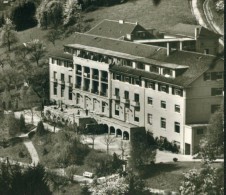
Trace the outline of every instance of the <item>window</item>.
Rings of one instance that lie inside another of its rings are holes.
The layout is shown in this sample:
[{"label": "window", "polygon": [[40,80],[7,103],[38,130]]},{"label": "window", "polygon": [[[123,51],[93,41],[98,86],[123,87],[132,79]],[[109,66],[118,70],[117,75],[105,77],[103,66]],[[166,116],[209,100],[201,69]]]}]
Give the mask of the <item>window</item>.
[{"label": "window", "polygon": [[57,77],[57,72],[55,70],[53,73],[53,78],[56,79]]},{"label": "window", "polygon": [[175,132],[180,133],[180,123],[179,122],[175,122],[175,126],[174,129],[175,127]]},{"label": "window", "polygon": [[220,105],[211,105],[211,112],[212,114],[218,110],[220,109]]},{"label": "window", "polygon": [[176,95],[183,96],[183,90],[181,89],[176,88],[172,87],[172,94]]},{"label": "window", "polygon": [[78,92],[76,95],[76,104],[79,104],[80,102],[80,94]]},{"label": "window", "polygon": [[119,104],[115,104],[115,115],[119,116]]},{"label": "window", "polygon": [[125,99],[129,99],[129,91],[125,91],[124,93],[124,97]]},{"label": "window", "polygon": [[163,75],[168,75],[172,76],[172,70],[168,68],[163,68]]},{"label": "window", "polygon": [[212,72],[211,75],[211,80],[222,80],[223,78],[223,72]]},{"label": "window", "polygon": [[106,102],[102,102],[102,112],[105,112]]},{"label": "window", "polygon": [[223,88],[212,88],[211,91],[211,96],[218,96],[223,95]]},{"label": "window", "polygon": [[180,105],[175,105],[175,112],[181,113],[180,112]]},{"label": "window", "polygon": [[124,76],[124,82],[126,82],[130,83],[130,77]]},{"label": "window", "polygon": [[119,96],[120,90],[119,92],[119,88],[115,88],[115,96]]},{"label": "window", "polygon": [[61,73],[61,81],[64,81],[64,74]]},{"label": "window", "polygon": [[209,49],[204,49],[204,54],[209,54]]},{"label": "window", "polygon": [[166,108],[166,101],[161,101],[161,108],[167,109]]},{"label": "window", "polygon": [[133,84],[135,85],[139,85],[140,87],[141,83],[140,80],[136,78],[133,79]]},{"label": "window", "polygon": [[65,85],[61,85],[61,97],[64,97]]},{"label": "window", "polygon": [[56,83],[54,83],[54,93],[53,91],[54,95],[57,95],[57,88],[58,84]]},{"label": "window", "polygon": [[147,119],[148,117],[148,124],[152,125],[152,114],[148,114]]},{"label": "window", "polygon": [[135,92],[134,96],[134,100],[135,102],[139,102],[139,94],[136,94]]},{"label": "window", "polygon": [[198,128],[196,131],[197,135],[201,135],[204,134],[204,130],[202,128]]},{"label": "window", "polygon": [[159,73],[159,68],[153,65],[151,65],[150,68],[150,72]]},{"label": "window", "polygon": [[136,69],[143,69],[141,70],[145,69],[145,65],[141,63],[138,62],[136,67],[138,68]]},{"label": "window", "polygon": [[147,103],[151,105],[153,104],[153,98],[149,97],[147,99]]},{"label": "window", "polygon": [[55,62],[55,59],[53,57],[51,60],[52,64],[56,63]]},{"label": "window", "polygon": [[121,81],[121,75],[117,74],[114,74],[114,79],[117,80]]},{"label": "window", "polygon": [[72,100],[72,87],[69,87],[69,91],[67,92],[69,92],[68,97],[69,95],[69,100]]},{"label": "window", "polygon": [[146,88],[150,88],[154,90],[155,90],[155,83],[154,82],[150,82],[146,81]]},{"label": "window", "polygon": [[159,84],[159,91],[162,91],[168,93],[169,91],[168,90],[169,86],[161,84]]},{"label": "window", "polygon": [[211,73],[204,73],[203,77],[204,75],[204,81],[210,81],[211,79]]},{"label": "window", "polygon": [[134,121],[139,122],[139,117],[135,116],[134,119]]},{"label": "window", "polygon": [[166,128],[166,119],[165,118],[161,118],[161,128]]},{"label": "window", "polygon": [[68,78],[68,82],[71,83],[72,83],[72,76],[69,76]]}]

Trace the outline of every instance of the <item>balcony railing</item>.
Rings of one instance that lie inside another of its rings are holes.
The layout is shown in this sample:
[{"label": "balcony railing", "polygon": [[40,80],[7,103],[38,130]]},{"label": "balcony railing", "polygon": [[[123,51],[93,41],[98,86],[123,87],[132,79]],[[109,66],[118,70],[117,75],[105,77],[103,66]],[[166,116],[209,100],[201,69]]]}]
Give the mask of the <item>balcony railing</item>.
[{"label": "balcony railing", "polygon": [[127,98],[123,98],[122,97],[121,102],[125,104],[129,104],[130,102],[131,101]]},{"label": "balcony railing", "polygon": [[53,82],[57,82],[58,81],[57,78],[52,77],[51,80]]},{"label": "balcony railing", "polygon": [[75,88],[80,89],[81,89],[81,85],[80,84],[76,84],[75,87]]},{"label": "balcony railing", "polygon": [[66,85],[70,87],[74,86],[73,85],[73,83],[69,82],[67,82]]},{"label": "balcony railing", "polygon": [[113,94],[112,99],[116,101],[120,101],[120,96],[118,95],[114,95]]},{"label": "balcony railing", "polygon": [[140,102],[136,101],[131,101],[131,106],[136,107],[140,107]]},{"label": "balcony railing", "polygon": [[107,96],[107,92],[100,92],[101,97],[102,96],[106,96],[105,97]]},{"label": "balcony railing", "polygon": [[101,77],[101,81],[108,82],[108,77]]},{"label": "balcony railing", "polygon": [[98,80],[99,79],[99,75],[93,75],[93,77],[91,78]]},{"label": "balcony railing", "polygon": [[83,89],[85,91],[89,91],[89,86],[84,86]]},{"label": "balcony railing", "polygon": [[81,75],[82,73],[82,71],[81,70],[77,70],[76,73],[77,75]]},{"label": "balcony railing", "polygon": [[65,84],[65,80],[63,79],[59,79],[59,83],[61,84]]}]

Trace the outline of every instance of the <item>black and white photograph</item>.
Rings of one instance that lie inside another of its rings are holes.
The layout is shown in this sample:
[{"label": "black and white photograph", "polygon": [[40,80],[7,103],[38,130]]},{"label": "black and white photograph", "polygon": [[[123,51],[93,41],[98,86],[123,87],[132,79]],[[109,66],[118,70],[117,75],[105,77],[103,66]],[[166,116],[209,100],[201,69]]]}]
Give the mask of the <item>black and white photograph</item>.
[{"label": "black and white photograph", "polygon": [[224,195],[224,31],[224,0],[0,0],[0,195]]}]

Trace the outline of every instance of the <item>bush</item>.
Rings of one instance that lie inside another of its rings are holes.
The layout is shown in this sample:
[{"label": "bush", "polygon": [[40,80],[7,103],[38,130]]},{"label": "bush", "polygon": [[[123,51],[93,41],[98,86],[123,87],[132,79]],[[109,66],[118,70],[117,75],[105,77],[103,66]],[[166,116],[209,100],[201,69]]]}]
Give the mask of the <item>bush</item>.
[{"label": "bush", "polygon": [[45,134],[46,132],[46,130],[45,129],[42,121],[38,121],[40,122],[38,123],[36,132],[38,136],[41,136]]},{"label": "bush", "polygon": [[21,158],[24,158],[25,157],[25,153],[24,155],[23,151],[20,151],[18,155],[20,159]]},{"label": "bush", "polygon": [[48,154],[48,152],[46,148],[44,148],[42,152],[42,155],[44,155]]},{"label": "bush", "polygon": [[173,161],[176,162],[178,161],[178,158],[173,158]]},{"label": "bush", "polygon": [[29,139],[32,139],[35,134],[35,131],[31,131],[31,133],[30,131],[28,135]]}]

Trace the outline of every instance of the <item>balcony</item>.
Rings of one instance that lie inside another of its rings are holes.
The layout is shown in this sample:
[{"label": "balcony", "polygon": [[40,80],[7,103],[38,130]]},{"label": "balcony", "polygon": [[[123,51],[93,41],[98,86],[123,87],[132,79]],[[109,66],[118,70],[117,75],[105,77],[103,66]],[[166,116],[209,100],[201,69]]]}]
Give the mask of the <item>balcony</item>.
[{"label": "balcony", "polygon": [[81,89],[81,84],[77,84],[76,83],[75,88],[80,89]]},{"label": "balcony", "polygon": [[85,91],[89,91],[89,86],[84,86],[83,89]]},{"label": "balcony", "polygon": [[120,96],[118,95],[113,95],[112,98],[112,100],[119,101],[120,101]]},{"label": "balcony", "polygon": [[99,75],[93,75],[93,77],[92,78],[96,80],[99,80]]},{"label": "balcony", "polygon": [[140,102],[136,101],[131,101],[131,106],[138,108],[140,107]]},{"label": "balcony", "polygon": [[101,77],[101,81],[108,82],[108,77]]},{"label": "balcony", "polygon": [[73,83],[69,82],[68,83],[67,81],[66,86],[71,87],[73,87]]},{"label": "balcony", "polygon": [[58,80],[56,78],[52,77],[51,80],[51,82],[57,82]]},{"label": "balcony", "polygon": [[77,70],[76,73],[77,75],[81,75],[82,73],[82,71],[81,70]]},{"label": "balcony", "polygon": [[130,103],[130,100],[126,98],[122,98],[121,101],[121,103],[128,104]]},{"label": "balcony", "polygon": [[90,78],[90,73],[85,73],[82,75],[86,78]]},{"label": "balcony", "polygon": [[59,79],[58,83],[59,81],[59,84],[65,84],[65,80],[61,79]]},{"label": "balcony", "polygon": [[107,97],[107,92],[100,92],[100,95],[103,96]]}]

